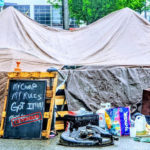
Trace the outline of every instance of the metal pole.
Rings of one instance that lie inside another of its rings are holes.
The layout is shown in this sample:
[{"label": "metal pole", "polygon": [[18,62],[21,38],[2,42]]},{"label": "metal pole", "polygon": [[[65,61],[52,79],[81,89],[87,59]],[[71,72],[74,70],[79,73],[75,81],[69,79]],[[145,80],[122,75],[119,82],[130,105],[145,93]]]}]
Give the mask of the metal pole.
[{"label": "metal pole", "polygon": [[63,27],[65,30],[69,30],[69,13],[68,0],[63,0],[62,3],[63,1],[62,5],[63,17]]},{"label": "metal pole", "polygon": [[145,5],[144,12],[144,16],[147,20],[147,0],[145,0]]}]

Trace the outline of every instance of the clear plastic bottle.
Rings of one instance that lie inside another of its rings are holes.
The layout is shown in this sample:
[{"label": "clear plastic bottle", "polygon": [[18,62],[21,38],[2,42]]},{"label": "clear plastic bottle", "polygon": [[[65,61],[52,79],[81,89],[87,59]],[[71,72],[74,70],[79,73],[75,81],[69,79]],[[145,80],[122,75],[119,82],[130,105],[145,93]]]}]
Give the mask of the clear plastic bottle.
[{"label": "clear plastic bottle", "polygon": [[105,110],[111,108],[111,104],[109,103],[101,103],[101,107],[100,105],[101,108],[96,112],[99,116],[99,127],[101,127],[101,128],[105,129],[106,125],[105,114]]},{"label": "clear plastic bottle", "polygon": [[96,112],[99,116],[99,127],[104,128],[105,128],[106,124],[105,117],[105,109],[100,109]]},{"label": "clear plastic bottle", "polygon": [[132,119],[131,121],[130,132],[130,137],[136,137],[136,132],[135,123]]}]

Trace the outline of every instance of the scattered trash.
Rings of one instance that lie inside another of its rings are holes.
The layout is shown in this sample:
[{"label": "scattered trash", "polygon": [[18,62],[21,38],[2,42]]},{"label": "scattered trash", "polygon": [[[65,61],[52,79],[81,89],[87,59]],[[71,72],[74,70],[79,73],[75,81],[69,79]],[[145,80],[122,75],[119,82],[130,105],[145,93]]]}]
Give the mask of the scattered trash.
[{"label": "scattered trash", "polygon": [[74,129],[78,130],[79,127],[81,127],[85,126],[89,124],[99,126],[99,116],[97,114],[91,113],[84,113],[86,114],[82,113],[84,114],[81,113],[80,115],[76,115],[79,113],[77,113],[73,115],[68,114],[70,115],[65,115],[64,118],[66,126],[66,130],[74,131],[72,130]]},{"label": "scattered trash", "polygon": [[136,130],[134,120],[131,120],[130,133],[130,137],[136,137]]},{"label": "scattered trash", "polygon": [[135,141],[143,142],[150,143],[150,137],[136,137],[132,139]]},{"label": "scattered trash", "polygon": [[[74,111],[69,112],[69,114],[64,116],[65,123],[67,124],[66,131],[61,134],[59,144],[63,145],[74,146],[97,146],[95,145],[103,146],[110,145],[114,144],[114,140],[118,140],[118,138],[114,137],[107,131],[99,127],[99,115],[92,112],[89,112],[87,111],[83,108],[79,109],[81,110],[76,111],[72,112]],[[105,114],[105,111],[104,112]]]},{"label": "scattered trash", "polygon": [[73,115],[80,115],[83,114],[81,115],[88,114],[93,114],[93,112],[88,111],[84,108],[82,107],[77,111],[69,111],[68,114]]},{"label": "scattered trash", "polygon": [[96,112],[99,116],[99,127],[103,128],[104,130],[106,126],[105,115],[105,111],[106,109],[110,109],[111,108],[111,104],[109,103],[101,103],[101,108]]},{"label": "scattered trash", "polygon": [[114,140],[119,140],[119,139],[113,136],[108,132],[97,126],[89,125],[88,126],[80,127],[77,129],[79,130],[73,129],[73,131],[69,130],[64,132],[61,134],[59,144],[67,146],[105,146],[112,145],[114,144]]},{"label": "scattered trash", "polygon": [[126,136],[130,135],[130,111],[129,107],[120,107],[118,108],[113,108],[106,110],[105,114],[105,118],[107,126],[108,129],[111,134],[119,136]]},{"label": "scattered trash", "polygon": [[142,135],[146,135],[147,134],[146,129],[146,120],[144,115],[140,115],[136,117],[135,122],[136,135],[138,136]]},{"label": "scattered trash", "polygon": [[148,135],[150,135],[150,126],[147,122],[146,126],[146,130]]},{"label": "scattered trash", "polygon": [[150,137],[143,137],[139,140],[142,142],[145,142],[150,143]]},{"label": "scattered trash", "polygon": [[49,138],[53,138],[58,135],[57,131],[53,130],[51,130],[49,137]]}]

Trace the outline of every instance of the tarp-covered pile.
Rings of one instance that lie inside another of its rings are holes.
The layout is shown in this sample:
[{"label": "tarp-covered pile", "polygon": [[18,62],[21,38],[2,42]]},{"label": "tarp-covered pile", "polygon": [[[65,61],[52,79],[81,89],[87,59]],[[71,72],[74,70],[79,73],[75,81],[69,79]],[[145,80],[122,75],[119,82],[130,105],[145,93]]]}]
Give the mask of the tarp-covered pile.
[{"label": "tarp-covered pile", "polygon": [[[67,102],[70,110],[76,110],[81,106],[85,106],[89,109],[94,111],[94,110],[98,109],[101,102],[110,102],[116,106],[121,106],[135,104],[140,101],[141,101],[143,88],[150,87],[150,68],[149,70],[150,62],[150,24],[137,13],[128,8],[117,11],[109,15],[86,27],[72,31],[67,31],[50,28],[39,24],[22,14],[15,9],[11,7],[0,13],[0,27],[1,31],[0,36],[0,71],[8,72],[13,71],[16,64],[16,60],[21,60],[21,67],[22,71],[44,71],[51,66],[54,67],[60,68],[64,65],[80,65],[84,67],[79,70],[73,71],[62,71],[63,75],[68,77],[66,91]],[[0,93],[3,93],[6,81],[5,75],[1,72],[0,81],[3,88],[0,89]],[[143,68],[144,65],[147,68]]]}]

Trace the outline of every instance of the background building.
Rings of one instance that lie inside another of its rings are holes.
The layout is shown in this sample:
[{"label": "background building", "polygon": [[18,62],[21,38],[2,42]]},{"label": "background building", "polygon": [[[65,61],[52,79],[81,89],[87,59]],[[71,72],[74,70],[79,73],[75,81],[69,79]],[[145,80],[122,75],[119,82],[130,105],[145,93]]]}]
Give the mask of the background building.
[{"label": "background building", "polygon": [[[17,9],[23,13],[27,15],[32,19],[42,24],[50,26],[57,28],[63,28],[62,12],[62,8],[61,4],[59,8],[56,8],[47,2],[47,0],[2,0],[0,1],[4,1],[4,5],[2,9],[4,9],[10,6],[12,6]],[[147,19],[149,22],[150,20],[150,10],[145,10],[147,11],[143,11],[141,15]],[[70,19],[70,28],[78,28],[78,26],[76,23],[75,19],[71,18]],[[147,9],[150,4],[150,2],[147,0],[147,5],[146,3]],[[80,26],[81,27],[87,25],[83,22]]]},{"label": "background building", "polygon": [[[6,7],[12,6],[17,9],[23,13],[27,15],[32,19],[42,24],[58,28],[63,28],[62,12],[62,8],[61,4],[59,8],[56,8],[48,3],[47,4],[47,0],[5,0],[4,6],[3,9],[8,8]],[[76,28],[78,27],[75,21],[75,19],[70,18],[70,28]]]}]

